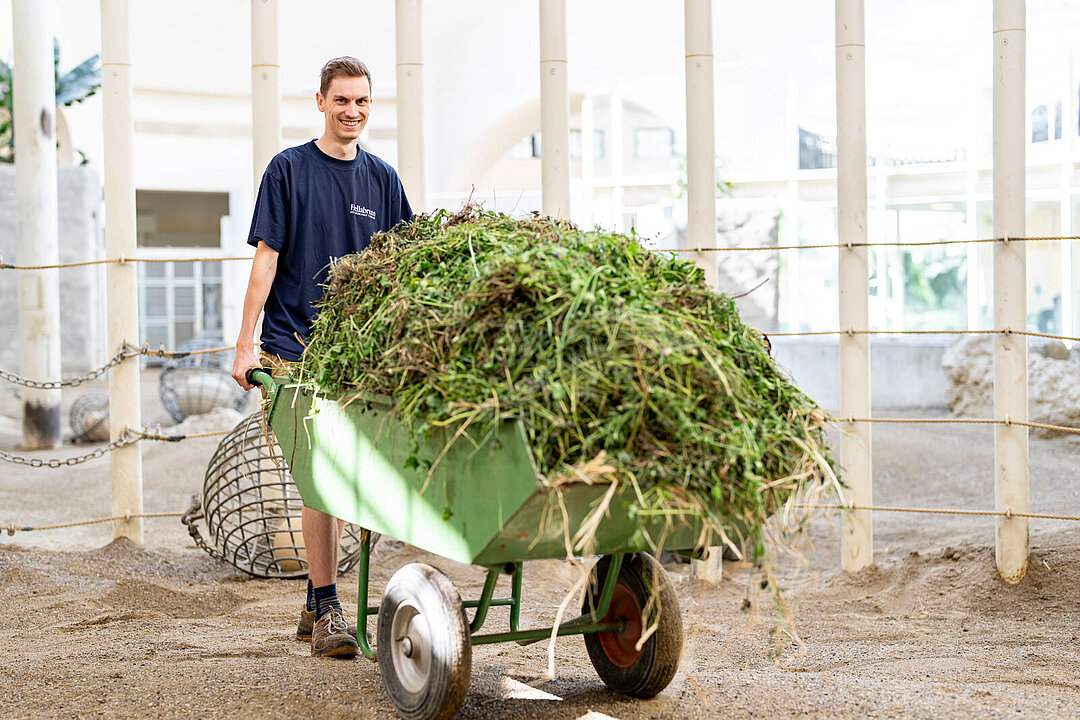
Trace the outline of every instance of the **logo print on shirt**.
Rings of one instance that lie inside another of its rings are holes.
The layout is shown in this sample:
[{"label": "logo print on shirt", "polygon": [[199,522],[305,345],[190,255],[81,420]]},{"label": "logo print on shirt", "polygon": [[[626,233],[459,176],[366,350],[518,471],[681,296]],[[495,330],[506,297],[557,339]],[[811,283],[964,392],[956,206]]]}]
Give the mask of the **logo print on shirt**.
[{"label": "logo print on shirt", "polygon": [[376,217],[375,211],[365,207],[354,204],[350,204],[350,213],[356,215],[374,220]]}]

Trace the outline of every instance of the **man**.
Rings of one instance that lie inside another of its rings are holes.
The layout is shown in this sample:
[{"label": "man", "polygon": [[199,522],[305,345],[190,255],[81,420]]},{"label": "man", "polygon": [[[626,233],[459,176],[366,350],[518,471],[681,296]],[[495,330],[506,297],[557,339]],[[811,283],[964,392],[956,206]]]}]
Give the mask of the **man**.
[{"label": "man", "polygon": [[[325,128],[319,139],[283,151],[271,160],[261,181],[248,240],[256,250],[244,303],[242,324],[236,346],[233,377],[245,390],[253,387],[245,379],[246,370],[261,365],[283,370],[299,359],[316,313],[312,304],[321,298],[331,259],[365,250],[373,234],[410,219],[412,212],[396,172],[388,164],[358,147],[357,140],[367,121],[371,105],[371,78],[366,65],[353,57],[340,57],[325,63],[315,104],[325,117]],[[297,630],[298,639],[310,639],[312,656],[356,657],[358,645],[346,622],[336,592],[338,550],[344,522],[305,506],[302,510],[303,533],[309,567],[308,593]],[[261,340],[261,362],[255,357],[253,335],[260,311],[264,312]]]}]

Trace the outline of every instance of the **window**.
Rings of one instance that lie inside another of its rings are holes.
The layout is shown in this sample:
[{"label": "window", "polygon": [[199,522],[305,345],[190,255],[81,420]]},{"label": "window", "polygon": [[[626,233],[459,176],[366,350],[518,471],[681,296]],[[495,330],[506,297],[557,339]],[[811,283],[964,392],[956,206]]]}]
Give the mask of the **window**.
[{"label": "window", "polygon": [[508,151],[508,156],[513,159],[528,159],[539,156],[538,147],[536,141],[537,138],[533,135],[527,135],[520,140]]},{"label": "window", "polygon": [[674,132],[669,128],[637,128],[635,132],[635,157],[641,159],[648,159],[669,158],[674,156]]},{"label": "window", "polygon": [[1054,139],[1061,139],[1062,135],[1062,101],[1056,102],[1055,113]]},{"label": "window", "polygon": [[[570,130],[570,149],[571,159],[576,160],[582,159],[582,130]],[[593,159],[604,159],[604,138],[602,130],[597,129],[593,131]]]},{"label": "window", "polygon": [[1048,108],[1044,105],[1038,105],[1032,112],[1031,118],[1032,122],[1032,143],[1045,142],[1049,140],[1048,131]]},{"label": "window", "polygon": [[169,262],[139,263],[140,336],[153,348],[163,344],[170,351],[183,343],[198,337],[222,337],[222,283],[220,262]]}]

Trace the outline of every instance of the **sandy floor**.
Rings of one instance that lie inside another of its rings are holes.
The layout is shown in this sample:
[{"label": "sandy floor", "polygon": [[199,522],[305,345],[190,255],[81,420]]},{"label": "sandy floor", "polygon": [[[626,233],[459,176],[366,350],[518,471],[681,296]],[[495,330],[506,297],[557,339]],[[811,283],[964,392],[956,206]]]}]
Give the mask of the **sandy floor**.
[{"label": "sandy floor", "polygon": [[[678,589],[687,641],[680,671],[668,689],[653,701],[633,701],[608,692],[594,674],[580,638],[562,638],[557,647],[557,678],[534,690],[523,684],[544,673],[547,646],[487,645],[474,650],[472,684],[460,718],[524,718],[905,717],[1080,717],[1080,600],[1080,523],[1032,521],[1030,572],[1015,588],[1000,583],[993,566],[993,519],[879,513],[874,520],[878,565],[852,577],[838,571],[839,540],[834,521],[815,522],[806,563],[782,562],[783,586],[803,644],[789,638],[769,595],[762,595],[752,572],[735,568],[719,586],[696,582],[683,564],[667,566]],[[292,637],[303,581],[252,580],[195,548],[177,519],[147,520],[146,547],[111,540],[108,524],[0,537],[0,632],[9,648],[0,662],[0,717],[157,717],[393,718],[375,666],[369,662],[316,660]],[[992,506],[992,430],[984,427],[875,426],[875,501],[882,504],[987,508]],[[109,462],[102,459],[71,469],[33,469],[4,464],[0,484],[0,521],[34,525],[109,515]],[[200,487],[215,438],[172,445],[143,443],[146,512],[182,511]],[[1032,509],[1080,515],[1080,444],[1061,439],[1031,441]],[[548,622],[573,576],[561,561],[526,564],[524,626]],[[403,563],[422,560],[445,570],[467,597],[479,594],[483,573],[391,542],[378,547],[373,565],[373,594]],[[0,447],[12,450],[17,441],[17,402],[7,389],[0,399]],[[144,388],[146,421],[164,420],[151,373]],[[356,574],[340,579],[343,598],[355,607]],[[505,624],[505,611],[496,608],[489,617],[492,629]],[[64,456],[87,452],[85,445],[39,456]]]}]

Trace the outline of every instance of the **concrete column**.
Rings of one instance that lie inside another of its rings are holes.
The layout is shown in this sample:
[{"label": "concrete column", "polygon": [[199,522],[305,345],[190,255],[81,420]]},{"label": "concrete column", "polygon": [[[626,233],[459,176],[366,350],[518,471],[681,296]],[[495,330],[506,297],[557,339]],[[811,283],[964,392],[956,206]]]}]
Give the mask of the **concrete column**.
[{"label": "concrete column", "polygon": [[[685,0],[684,15],[686,92],[688,239],[690,248],[711,248],[717,245],[715,145],[714,66],[712,34],[712,0]],[[714,252],[700,252],[693,255],[696,261],[705,271],[705,279],[710,288],[717,289],[717,258]]]},{"label": "concrete column", "polygon": [[[995,237],[1021,237],[1026,233],[1025,100],[1026,0],[994,0],[993,165],[993,224]],[[1028,430],[1023,426],[999,425],[995,427],[995,506],[998,511],[1028,512]],[[1024,242],[1000,242],[994,244],[994,315],[996,329],[1026,330],[1026,250]],[[1027,421],[1027,343],[1025,335],[995,335],[994,368],[995,418]],[[999,517],[996,521],[996,565],[1004,581],[1018,583],[1026,575],[1028,550],[1028,519]]]},{"label": "concrete column", "polygon": [[[53,60],[52,1],[14,0],[12,7],[14,37],[13,98],[13,120],[15,132],[18,259],[24,265],[56,265],[59,259],[55,93]],[[59,379],[61,371],[61,352],[58,269],[21,271],[18,280],[19,369],[23,376],[40,381]],[[60,420],[61,390],[20,390],[23,398],[22,446],[28,449],[52,449],[61,445]]]},{"label": "concrete column", "polygon": [[[103,111],[106,257],[111,258],[133,257],[136,251],[135,194],[133,174],[133,104],[130,41],[130,0],[101,0],[102,60],[102,94]],[[113,356],[126,343],[138,346],[138,313],[137,268],[132,262],[107,265],[108,357]],[[111,440],[117,440],[126,429],[141,429],[139,362],[128,360],[109,371],[110,417]],[[141,445],[136,443],[111,452],[113,515],[121,517],[143,513]],[[125,537],[141,544],[143,540],[143,520],[137,518],[114,521],[113,538]]]},{"label": "concrete column", "polygon": [[426,208],[423,103],[422,0],[396,0],[396,50],[398,161],[397,168],[407,196],[414,211],[421,212]]},{"label": "concrete column", "polygon": [[542,210],[545,215],[564,218],[570,218],[569,100],[567,63],[566,0],[539,0],[540,33],[541,111],[541,128]]},{"label": "concrete column", "polygon": [[257,193],[262,176],[271,159],[279,152],[281,144],[281,130],[278,46],[278,0],[251,0],[252,64],[252,124],[254,188]]},{"label": "concrete column", "polygon": [[[838,218],[839,240],[839,318],[841,331],[868,329],[868,248],[853,246],[867,241],[867,199],[865,83],[865,0],[836,0],[837,150]],[[840,336],[840,418],[871,417],[869,335]],[[871,436],[869,424],[842,422],[841,461],[846,487],[845,500],[856,505],[872,505]],[[845,571],[855,572],[873,563],[872,518],[869,510],[843,513],[842,532],[842,566]]]}]

